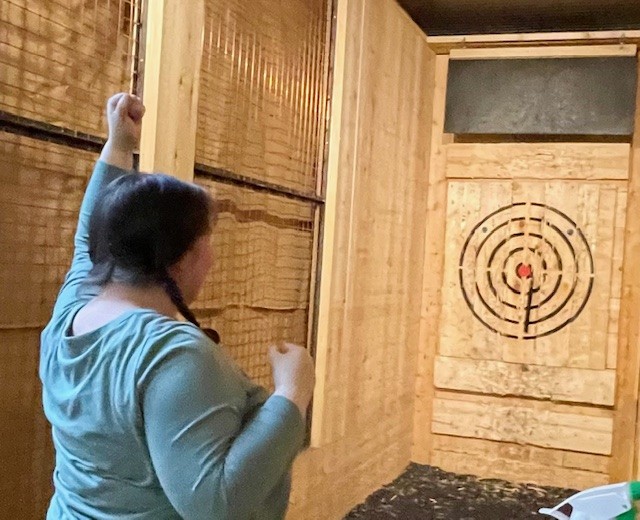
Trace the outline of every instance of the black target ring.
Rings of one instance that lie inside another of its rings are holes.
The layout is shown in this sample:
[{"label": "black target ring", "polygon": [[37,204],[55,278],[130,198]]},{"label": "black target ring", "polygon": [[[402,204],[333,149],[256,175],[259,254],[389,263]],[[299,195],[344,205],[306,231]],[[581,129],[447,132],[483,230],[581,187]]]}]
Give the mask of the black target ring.
[{"label": "black target ring", "polygon": [[594,262],[590,247],[583,233],[572,219],[558,209],[544,204],[519,202],[501,208],[493,212],[475,225],[464,243],[459,260],[459,281],[465,301],[475,317],[489,329],[506,337],[518,339],[533,339],[553,334],[577,319],[587,304],[593,288],[594,276]]}]

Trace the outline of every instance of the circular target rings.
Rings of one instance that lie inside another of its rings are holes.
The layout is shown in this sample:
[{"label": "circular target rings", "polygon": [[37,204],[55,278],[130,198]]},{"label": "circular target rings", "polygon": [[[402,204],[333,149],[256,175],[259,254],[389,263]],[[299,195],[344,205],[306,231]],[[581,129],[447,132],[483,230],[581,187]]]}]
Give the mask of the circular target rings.
[{"label": "circular target rings", "polygon": [[491,330],[509,338],[532,339],[552,334],[575,320],[586,306],[593,288],[594,272],[593,256],[584,235],[573,220],[557,209],[543,204],[522,202],[503,207],[487,216],[474,227],[465,242],[459,260],[459,280],[464,298],[475,317]]}]

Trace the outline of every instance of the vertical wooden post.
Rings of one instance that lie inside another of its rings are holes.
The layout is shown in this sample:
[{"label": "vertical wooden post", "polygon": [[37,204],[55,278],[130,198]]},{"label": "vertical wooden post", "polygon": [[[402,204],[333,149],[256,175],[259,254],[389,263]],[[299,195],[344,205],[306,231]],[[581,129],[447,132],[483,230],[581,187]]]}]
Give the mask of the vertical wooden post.
[{"label": "vertical wooden post", "polygon": [[443,152],[444,124],[447,80],[449,59],[448,55],[437,55],[435,63],[435,87],[433,100],[430,156],[428,176],[427,217],[425,244],[423,288],[416,387],[416,399],[414,419],[414,435],[412,461],[420,463],[429,463],[431,454],[431,426],[434,394],[433,379],[434,362],[439,340],[439,328],[444,262],[447,185],[445,175]]},{"label": "vertical wooden post", "polygon": [[340,147],[345,63],[347,32],[347,20],[349,0],[338,0],[336,8],[336,26],[334,50],[333,81],[331,87],[331,115],[329,125],[329,149],[326,180],[322,257],[321,261],[322,275],[319,289],[317,330],[315,360],[316,374],[316,384],[312,408],[313,412],[310,443],[313,448],[321,445],[324,411],[325,383],[327,375],[327,355],[330,325],[329,320],[333,266],[334,242],[336,223],[338,176],[340,157]]},{"label": "vertical wooden post", "polygon": [[147,4],[144,76],[144,102],[147,110],[143,123],[140,152],[140,170],[145,171],[160,171],[188,181],[193,180],[200,68],[203,46],[204,21],[205,15],[204,0],[192,0],[185,2],[178,0],[149,0]]},{"label": "vertical wooden post", "polygon": [[638,423],[638,395],[640,388],[640,272],[637,265],[640,260],[640,83],[637,94],[635,129],[632,147],[626,225],[619,335],[619,342],[617,360],[617,386],[610,477],[612,483],[640,477],[640,468],[638,458],[640,438],[638,434],[640,427]]}]

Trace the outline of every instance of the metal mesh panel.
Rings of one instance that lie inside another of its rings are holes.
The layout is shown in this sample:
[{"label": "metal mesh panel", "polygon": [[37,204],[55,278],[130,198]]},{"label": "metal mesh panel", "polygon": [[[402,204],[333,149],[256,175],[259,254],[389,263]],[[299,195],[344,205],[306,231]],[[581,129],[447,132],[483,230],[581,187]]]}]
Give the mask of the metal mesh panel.
[{"label": "metal mesh panel", "polygon": [[270,386],[271,378],[266,356],[267,347],[275,342],[286,340],[306,346],[313,248],[315,210],[311,204],[283,198],[275,195],[260,193],[241,187],[226,185],[199,177],[196,181],[209,189],[216,201],[218,210],[218,221],[213,233],[214,265],[194,309],[205,324],[219,331],[223,342],[244,370],[261,385]]},{"label": "metal mesh panel", "polygon": [[0,134],[0,169],[3,173],[3,188],[0,193],[0,301],[5,302],[0,319],[0,328],[42,327],[48,321],[53,303],[69,265],[73,249],[73,236],[77,221],[77,216],[87,179],[96,158],[94,154],[11,134]]},{"label": "metal mesh panel", "polygon": [[43,518],[50,497],[53,456],[48,425],[43,415],[40,397],[41,388],[37,375],[39,335],[50,316],[53,303],[71,259],[77,215],[84,189],[95,158],[94,154],[4,133],[0,135],[0,168],[3,184],[0,195],[0,301],[3,307],[0,316],[0,391],[3,398],[0,413],[0,463],[5,470],[0,483],[0,496],[12,498],[2,511],[9,518]]},{"label": "metal mesh panel", "polygon": [[197,162],[312,194],[316,194],[319,174],[319,154],[322,150],[325,88],[327,1],[323,0],[296,0],[274,3],[268,0],[257,0],[252,2],[208,0],[206,4],[205,37],[202,62],[196,155]]},{"label": "metal mesh panel", "polygon": [[104,135],[106,127],[103,112],[105,100],[113,93],[128,89],[131,72],[132,41],[135,0],[3,0],[0,6],[0,109],[14,114],[96,135]]}]

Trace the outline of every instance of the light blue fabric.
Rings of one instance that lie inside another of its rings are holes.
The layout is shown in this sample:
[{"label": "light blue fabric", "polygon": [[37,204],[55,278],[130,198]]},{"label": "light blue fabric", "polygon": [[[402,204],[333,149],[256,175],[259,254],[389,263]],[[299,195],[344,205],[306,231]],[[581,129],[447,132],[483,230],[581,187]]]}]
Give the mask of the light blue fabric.
[{"label": "light blue fabric", "polygon": [[290,467],[304,440],[304,422],[296,405],[281,396],[268,396],[264,389],[249,381],[220,347],[212,342],[196,327],[145,309],[132,310],[93,332],[73,337],[69,333],[74,315],[96,292],[77,292],[91,267],[88,251],[88,221],[99,191],[114,178],[131,173],[98,161],[81,208],[72,265],[57,300],[51,321],[42,333],[40,369],[45,414],[50,422],[56,451],[55,488],[47,519],[69,519],[281,519],[288,504]]}]

